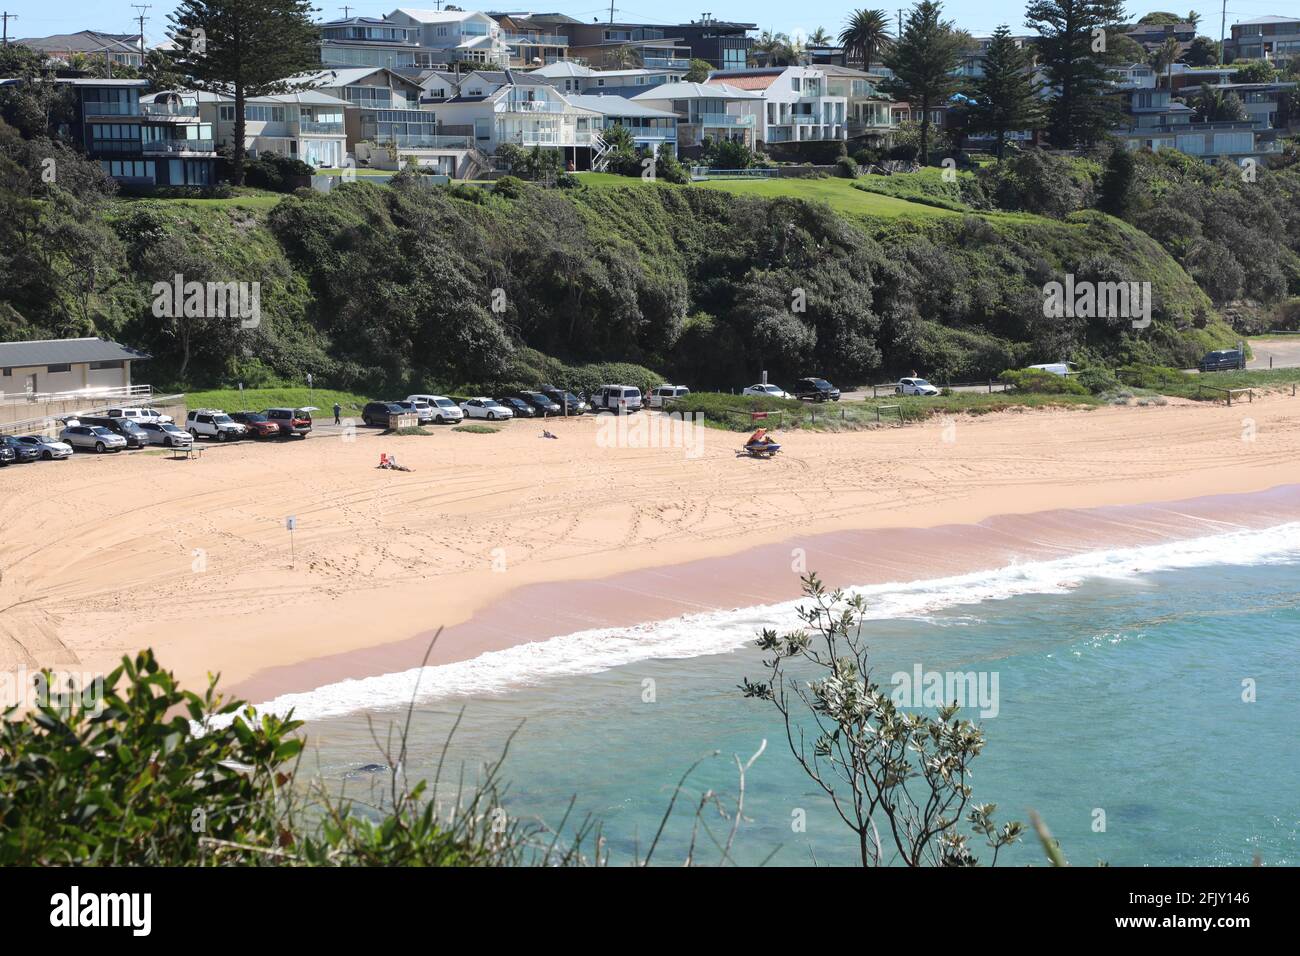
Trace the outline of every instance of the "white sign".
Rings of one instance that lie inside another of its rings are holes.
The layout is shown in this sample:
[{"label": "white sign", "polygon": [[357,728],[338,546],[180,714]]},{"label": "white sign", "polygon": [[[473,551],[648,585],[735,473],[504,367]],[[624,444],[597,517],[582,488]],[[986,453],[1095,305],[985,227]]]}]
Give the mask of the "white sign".
[{"label": "white sign", "polygon": [[286,518],[286,529],[292,531],[296,529],[296,516],[290,516]]}]

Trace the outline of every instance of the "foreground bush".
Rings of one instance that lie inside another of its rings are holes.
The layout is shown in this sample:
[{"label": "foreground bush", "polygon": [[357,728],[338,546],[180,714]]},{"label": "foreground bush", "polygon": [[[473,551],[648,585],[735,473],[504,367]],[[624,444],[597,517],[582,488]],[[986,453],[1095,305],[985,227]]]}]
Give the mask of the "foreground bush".
[{"label": "foreground bush", "polygon": [[1028,369],[1014,370],[1008,369],[999,376],[999,380],[1006,383],[1018,391],[1042,394],[1089,395],[1089,389],[1075,379],[1038,369]]}]

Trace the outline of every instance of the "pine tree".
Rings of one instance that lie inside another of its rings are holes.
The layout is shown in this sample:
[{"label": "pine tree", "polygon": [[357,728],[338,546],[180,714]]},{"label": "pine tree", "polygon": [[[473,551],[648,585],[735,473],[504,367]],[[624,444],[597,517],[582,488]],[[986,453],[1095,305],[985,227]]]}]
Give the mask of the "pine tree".
[{"label": "pine tree", "polygon": [[952,23],[941,19],[941,4],[932,0],[920,0],[909,13],[902,32],[885,57],[885,64],[896,76],[888,85],[889,91],[921,110],[918,163],[927,165],[931,123],[930,114],[934,108],[945,105],[959,83],[953,72],[959,65],[962,52],[970,42],[969,36],[955,28]]},{"label": "pine tree", "polygon": [[176,46],[171,52],[177,70],[185,75],[190,88],[234,97],[234,138],[231,175],[235,185],[243,185],[245,156],[245,105],[248,98],[290,92],[303,86],[290,79],[295,75],[319,68],[318,31],[310,19],[314,11],[309,0],[181,0],[177,9],[167,17],[172,22],[167,33]]},{"label": "pine tree", "polygon": [[1124,21],[1123,0],[1031,0],[1026,10],[1027,25],[1039,33],[1038,57],[1055,92],[1051,105],[1050,126],[1052,143],[1062,149],[1081,142],[1092,142],[1099,138],[1113,117],[1104,95],[1107,89],[1108,69],[1106,50],[1107,28]]},{"label": "pine tree", "polygon": [[991,133],[996,136],[995,155],[1000,162],[1004,155],[1006,135],[1011,131],[1033,128],[1042,121],[1043,111],[1039,93],[1040,84],[1034,81],[1032,59],[1028,51],[1016,44],[1007,25],[1003,24],[997,28],[984,56],[983,75],[972,83],[972,103],[969,108],[969,128],[974,131]]}]

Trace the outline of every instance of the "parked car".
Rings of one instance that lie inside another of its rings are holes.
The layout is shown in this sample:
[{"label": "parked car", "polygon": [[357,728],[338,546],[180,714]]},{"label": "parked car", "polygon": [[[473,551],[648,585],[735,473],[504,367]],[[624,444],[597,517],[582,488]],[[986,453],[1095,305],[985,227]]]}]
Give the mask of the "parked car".
[{"label": "parked car", "polygon": [[683,386],[664,384],[653,388],[647,393],[646,401],[647,407],[663,409],[674,399],[681,398],[689,394],[689,389]]},{"label": "parked car", "polygon": [[588,403],[583,401],[571,391],[562,390],[553,386],[543,385],[540,390],[543,394],[553,402],[561,406],[562,413],[572,416],[581,415],[591,411],[591,407]]},{"label": "parked car", "polygon": [[173,424],[157,422],[144,422],[139,425],[145,432],[150,445],[161,445],[165,447],[187,447],[193,445],[194,439],[188,432]]},{"label": "parked car", "polygon": [[246,435],[261,439],[279,436],[281,432],[279,424],[270,420],[267,416],[259,412],[253,412],[244,411],[230,414],[231,420],[244,426]]},{"label": "parked car", "polygon": [[388,427],[390,415],[401,415],[405,411],[398,402],[374,401],[366,404],[362,411],[362,420],[365,425],[371,427]]},{"label": "parked car", "polygon": [[940,394],[940,390],[924,379],[918,378],[901,378],[895,388],[895,393],[901,395],[934,396]]},{"label": "parked car", "polygon": [[499,404],[511,411],[516,418],[529,418],[536,417],[541,413],[530,403],[516,396],[507,396],[495,399]]},{"label": "parked car", "polygon": [[29,463],[39,460],[40,454],[37,449],[20,441],[16,436],[6,435],[0,435],[0,444],[11,449],[15,456],[14,460],[18,463]]},{"label": "parked car", "polygon": [[31,435],[29,436],[18,436],[17,441],[28,447],[35,449],[40,458],[44,460],[55,460],[68,458],[74,453],[70,444],[40,435]]},{"label": "parked car", "polygon": [[16,451],[12,448],[6,445],[0,445],[0,468],[16,462]]},{"label": "parked car", "polygon": [[436,420],[437,414],[433,406],[427,402],[421,401],[402,401],[394,403],[401,407],[406,411],[417,415],[418,424],[422,425],[432,423]]},{"label": "parked car", "polygon": [[602,385],[593,393],[591,403],[594,410],[601,411],[624,412],[628,413],[640,411],[642,407],[642,394],[638,388],[624,385]]},{"label": "parked car", "polygon": [[562,410],[560,405],[539,391],[521,391],[517,396],[531,405],[540,417],[560,415]]},{"label": "parked car", "polygon": [[127,448],[142,448],[149,444],[148,436],[137,419],[87,416],[80,419],[79,424],[106,428],[110,431],[119,435],[125,439]]},{"label": "parked car", "polygon": [[273,408],[262,410],[268,420],[277,424],[283,437],[295,437],[305,438],[312,429],[312,419],[310,413],[315,408]]},{"label": "parked car", "polygon": [[824,379],[818,378],[806,378],[798,380],[794,388],[794,397],[798,399],[809,399],[820,402],[829,400],[837,402],[840,398],[840,391]]},{"label": "parked car", "polygon": [[152,408],[144,407],[121,407],[108,409],[105,413],[106,417],[117,418],[126,418],[135,420],[139,422],[150,421],[166,423],[174,423],[174,419],[170,416],[163,414]]},{"label": "parked car", "polygon": [[745,388],[742,392],[743,395],[753,395],[784,399],[792,399],[793,396],[778,386],[771,384],[756,384]]},{"label": "parked car", "polygon": [[514,417],[513,410],[487,397],[475,397],[461,403],[460,407],[467,419],[481,418],[489,420],[509,419]]},{"label": "parked car", "polygon": [[434,414],[434,421],[439,424],[450,422],[458,422],[463,420],[464,414],[456,403],[445,396],[428,394],[424,395],[413,395],[407,396],[406,401],[420,401],[425,402],[433,408]]},{"label": "parked car", "polygon": [[195,440],[201,437],[211,438],[221,442],[242,438],[246,432],[243,425],[235,421],[222,410],[216,409],[195,409],[188,412],[186,419],[186,429]]},{"label": "parked car", "polygon": [[1204,356],[1198,364],[1198,370],[1203,373],[1213,371],[1236,370],[1245,369],[1245,357],[1241,350],[1233,349],[1213,351]]},{"label": "parked car", "polygon": [[127,446],[126,439],[105,427],[99,426],[78,425],[64,428],[60,434],[61,441],[76,449],[91,449],[101,454],[107,451],[119,452]]}]

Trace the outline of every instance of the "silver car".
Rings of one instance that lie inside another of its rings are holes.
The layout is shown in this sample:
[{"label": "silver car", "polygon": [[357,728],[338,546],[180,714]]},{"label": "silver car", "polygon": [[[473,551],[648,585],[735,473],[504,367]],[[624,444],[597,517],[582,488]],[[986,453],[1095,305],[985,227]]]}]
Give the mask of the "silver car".
[{"label": "silver car", "polygon": [[90,449],[102,454],[106,451],[118,452],[124,449],[127,443],[125,438],[101,426],[90,426],[78,425],[64,428],[60,434],[60,440],[75,449]]},{"label": "silver car", "polygon": [[16,440],[22,444],[33,448],[37,450],[42,460],[53,460],[69,458],[73,453],[73,449],[71,445],[55,439],[37,435],[19,436]]},{"label": "silver car", "polygon": [[174,424],[151,421],[139,421],[139,426],[144,432],[149,445],[160,445],[168,447],[176,447],[193,445],[193,436]]}]

